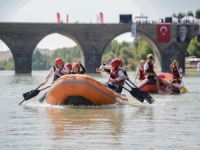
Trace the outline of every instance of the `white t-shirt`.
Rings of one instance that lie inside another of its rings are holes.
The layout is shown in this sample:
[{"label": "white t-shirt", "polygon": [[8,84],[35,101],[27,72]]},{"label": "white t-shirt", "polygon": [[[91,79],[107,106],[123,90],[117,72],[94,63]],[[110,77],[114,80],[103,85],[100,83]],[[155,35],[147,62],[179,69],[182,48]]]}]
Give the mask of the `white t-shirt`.
[{"label": "white t-shirt", "polygon": [[144,71],[147,71],[149,67],[148,63],[145,63],[144,66]]}]

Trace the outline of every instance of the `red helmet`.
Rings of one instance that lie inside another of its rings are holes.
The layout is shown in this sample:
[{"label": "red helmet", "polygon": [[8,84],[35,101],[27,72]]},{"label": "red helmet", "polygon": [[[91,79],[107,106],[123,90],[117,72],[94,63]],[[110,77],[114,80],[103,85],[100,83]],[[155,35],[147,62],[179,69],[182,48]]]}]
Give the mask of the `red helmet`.
[{"label": "red helmet", "polygon": [[60,58],[56,58],[55,61],[55,65],[58,65],[63,64],[63,60]]},{"label": "red helmet", "polygon": [[113,59],[110,63],[111,66],[115,68],[120,67],[122,65],[122,61],[119,59]]},{"label": "red helmet", "polygon": [[79,67],[79,64],[76,62],[75,61],[72,65],[72,68]]},{"label": "red helmet", "polygon": [[71,69],[72,68],[72,64],[68,63],[65,64],[66,67]]}]

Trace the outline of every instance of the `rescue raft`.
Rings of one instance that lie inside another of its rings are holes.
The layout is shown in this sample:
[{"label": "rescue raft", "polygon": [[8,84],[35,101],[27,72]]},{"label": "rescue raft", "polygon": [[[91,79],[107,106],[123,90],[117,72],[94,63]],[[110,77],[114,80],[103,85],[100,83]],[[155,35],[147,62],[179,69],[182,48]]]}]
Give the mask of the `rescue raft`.
[{"label": "rescue raft", "polygon": [[101,83],[95,80],[89,76],[88,75],[74,74],[69,74],[71,75],[66,75],[62,76],[57,80],[55,82],[50,88],[47,92],[46,95],[45,99],[46,103],[54,105],[105,105],[114,104],[119,100],[127,101],[128,99],[125,97],[118,94],[106,87]]},{"label": "rescue raft", "polygon": [[[167,82],[169,83],[172,79],[172,74],[168,73],[159,73],[158,76],[160,79],[160,89],[165,92],[168,92],[170,90],[173,92],[170,94],[175,94],[186,93],[186,88],[181,86],[182,85],[175,83],[176,84],[172,84],[172,89],[167,89],[170,88],[166,86],[163,82]],[[158,90],[156,84],[156,80],[150,80],[146,79],[137,84],[137,86],[141,91],[151,93],[158,93]]]}]

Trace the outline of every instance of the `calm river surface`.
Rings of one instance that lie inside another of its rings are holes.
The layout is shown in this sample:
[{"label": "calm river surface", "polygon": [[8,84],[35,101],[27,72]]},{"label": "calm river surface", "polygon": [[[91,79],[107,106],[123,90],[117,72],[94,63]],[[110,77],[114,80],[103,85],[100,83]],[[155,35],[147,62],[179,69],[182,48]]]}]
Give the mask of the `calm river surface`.
[{"label": "calm river surface", "polygon": [[[143,104],[137,102],[130,105],[117,105],[97,107],[83,107],[79,108],[56,106],[49,106],[44,104],[40,104],[36,101],[37,97],[33,100],[25,102],[22,106],[17,105],[22,99],[22,93],[35,88],[44,78],[47,72],[33,72],[32,75],[16,75],[12,72],[1,71],[0,76],[0,150],[43,150],[90,149],[88,150],[101,149],[125,150],[127,149],[134,150],[142,149],[140,150],[148,149],[152,150],[163,149],[168,150],[181,149],[190,150],[200,150],[200,77],[184,77],[184,83],[191,93],[173,96],[171,95],[153,95],[157,101],[152,106],[147,103]],[[100,81],[105,81],[105,78],[98,76],[93,77]],[[133,101],[135,100],[129,96]]]}]

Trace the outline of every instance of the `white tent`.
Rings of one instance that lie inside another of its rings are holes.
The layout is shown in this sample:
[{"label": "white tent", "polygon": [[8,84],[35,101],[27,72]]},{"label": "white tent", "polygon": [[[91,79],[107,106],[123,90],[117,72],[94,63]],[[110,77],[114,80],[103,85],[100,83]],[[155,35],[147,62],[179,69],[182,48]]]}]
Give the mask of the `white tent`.
[{"label": "white tent", "polygon": [[196,21],[195,17],[191,16],[184,16],[181,20],[182,23],[189,23],[190,22],[191,23]]}]

